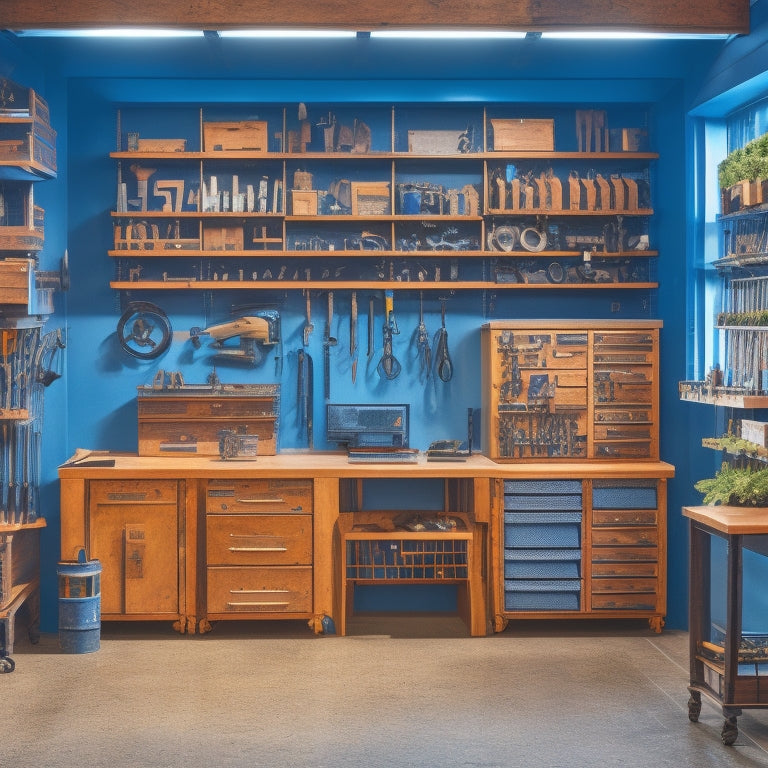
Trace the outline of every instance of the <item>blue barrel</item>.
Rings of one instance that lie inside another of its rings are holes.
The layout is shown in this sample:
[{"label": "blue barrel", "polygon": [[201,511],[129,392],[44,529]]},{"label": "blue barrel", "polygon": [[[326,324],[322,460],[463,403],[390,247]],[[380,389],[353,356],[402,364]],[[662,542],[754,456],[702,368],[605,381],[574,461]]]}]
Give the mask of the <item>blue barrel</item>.
[{"label": "blue barrel", "polygon": [[84,550],[80,550],[78,562],[60,562],[57,569],[59,588],[59,645],[61,650],[68,653],[90,653],[98,650],[100,645],[101,603],[100,582],[102,569],[99,560],[86,561]]}]

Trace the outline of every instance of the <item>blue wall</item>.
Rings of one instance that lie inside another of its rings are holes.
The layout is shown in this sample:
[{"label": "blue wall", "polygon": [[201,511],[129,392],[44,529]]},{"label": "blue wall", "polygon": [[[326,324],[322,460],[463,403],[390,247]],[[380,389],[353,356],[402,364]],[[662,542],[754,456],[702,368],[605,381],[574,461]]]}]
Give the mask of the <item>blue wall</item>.
[{"label": "blue wall", "polygon": [[[684,627],[687,622],[687,535],[679,507],[700,500],[691,484],[701,476],[697,418],[677,398],[677,381],[686,377],[687,206],[690,128],[685,116],[724,43],[715,41],[594,43],[541,40],[415,43],[362,39],[290,43],[283,41],[165,41],[25,39],[0,38],[0,73],[38,88],[50,102],[54,126],[59,132],[59,179],[47,184],[46,258],[54,261],[68,246],[73,284],[52,324],[66,324],[69,337],[65,379],[50,388],[46,404],[44,498],[49,526],[44,536],[43,630],[56,628],[55,569],[59,528],[56,469],[77,447],[136,451],[136,386],[150,382],[157,369],[183,370],[187,382],[202,381],[211,367],[185,341],[189,327],[203,324],[205,308],[197,294],[142,294],[133,298],[160,301],[177,332],[168,353],[150,363],[140,363],[121,352],[115,338],[120,298],[107,287],[115,266],[106,254],[112,237],[109,213],[115,201],[115,164],[107,155],[115,146],[115,111],[119,105],[218,102],[451,102],[552,103],[577,106],[602,105],[620,112],[623,104],[642,103],[649,108],[654,149],[661,153],[653,190],[660,290],[651,298],[621,293],[621,313],[611,314],[608,293],[499,292],[493,309],[476,294],[456,294],[447,301],[447,327],[456,373],[452,381],[427,394],[418,382],[409,342],[417,322],[418,296],[411,294],[395,297],[401,335],[395,339],[395,354],[403,363],[404,375],[389,383],[362,365],[353,389],[345,349],[335,349],[334,400],[410,402],[413,410],[412,445],[424,449],[431,439],[464,435],[466,408],[480,406],[479,325],[490,318],[585,317],[657,317],[663,319],[662,352],[661,454],[678,469],[669,486],[669,627]],[[284,405],[289,407],[295,379],[295,350],[300,347],[305,308],[299,296],[280,297],[286,358],[282,378]],[[225,381],[276,381],[270,359],[262,368],[218,372]],[[316,362],[316,385],[320,386],[322,309],[318,301],[311,351]],[[297,441],[291,411],[284,410],[280,444],[288,448]],[[433,297],[425,302],[426,326],[433,333],[439,325],[439,305]],[[216,293],[211,314],[227,314],[232,297]],[[337,312],[338,336],[346,339],[347,303]],[[321,447],[322,424],[316,425],[316,447]]]}]

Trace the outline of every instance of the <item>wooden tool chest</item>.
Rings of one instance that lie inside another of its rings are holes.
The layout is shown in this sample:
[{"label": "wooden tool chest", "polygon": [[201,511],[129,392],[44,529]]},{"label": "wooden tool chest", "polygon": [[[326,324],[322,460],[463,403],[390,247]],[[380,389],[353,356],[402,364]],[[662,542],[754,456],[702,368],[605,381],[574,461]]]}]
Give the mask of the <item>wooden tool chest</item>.
[{"label": "wooden tool chest", "polygon": [[189,387],[158,389],[143,386],[138,388],[138,442],[139,456],[181,456],[186,455],[219,456],[219,431],[228,430],[258,436],[257,455],[274,455],[277,451],[277,422],[279,410],[279,385],[224,385],[216,389]]}]

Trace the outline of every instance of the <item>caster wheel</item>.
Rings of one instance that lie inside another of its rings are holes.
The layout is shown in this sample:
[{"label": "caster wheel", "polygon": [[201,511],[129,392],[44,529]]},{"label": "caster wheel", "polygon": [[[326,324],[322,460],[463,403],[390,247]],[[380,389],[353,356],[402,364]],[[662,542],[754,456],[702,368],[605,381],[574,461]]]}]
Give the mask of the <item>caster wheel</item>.
[{"label": "caster wheel", "polygon": [[700,697],[698,700],[691,696],[688,701],[688,717],[691,722],[698,722],[701,709],[702,705]]},{"label": "caster wheel", "polygon": [[4,656],[0,658],[0,673],[10,673],[14,671],[15,667],[15,663],[12,657]]},{"label": "caster wheel", "polygon": [[721,734],[721,738],[724,745],[729,746],[734,744],[738,735],[738,729],[735,716],[734,718],[728,718],[725,720]]}]

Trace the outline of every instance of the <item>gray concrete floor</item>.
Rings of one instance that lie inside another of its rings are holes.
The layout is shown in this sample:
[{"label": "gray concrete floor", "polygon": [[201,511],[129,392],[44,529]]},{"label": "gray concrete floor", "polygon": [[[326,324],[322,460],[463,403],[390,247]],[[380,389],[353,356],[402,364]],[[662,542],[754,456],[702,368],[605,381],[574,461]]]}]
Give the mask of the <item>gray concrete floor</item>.
[{"label": "gray concrete floor", "polygon": [[699,723],[688,722],[687,633],[676,631],[653,634],[641,623],[550,622],[520,623],[488,638],[468,638],[453,617],[354,618],[348,637],[315,637],[303,622],[221,622],[205,636],[178,636],[168,624],[103,624],[100,649],[91,654],[62,654],[55,635],[44,635],[36,646],[17,628],[16,671],[0,676],[4,728],[0,733],[0,764],[4,768],[76,766],[80,768],[227,768],[231,767],[360,768],[427,766],[486,768],[643,768],[667,766],[768,766],[768,710],[745,710],[739,721],[739,737],[732,748],[721,744],[722,712],[705,698]]}]

